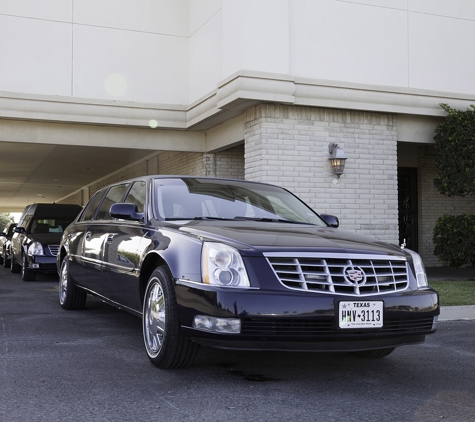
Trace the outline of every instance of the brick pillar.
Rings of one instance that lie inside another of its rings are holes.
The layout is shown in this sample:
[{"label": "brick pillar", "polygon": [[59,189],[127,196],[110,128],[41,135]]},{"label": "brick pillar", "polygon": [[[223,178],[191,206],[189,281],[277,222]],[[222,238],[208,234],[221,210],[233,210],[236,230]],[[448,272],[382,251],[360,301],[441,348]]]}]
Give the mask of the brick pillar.
[{"label": "brick pillar", "polygon": [[[245,137],[245,176],[247,180],[262,181],[277,184],[290,190],[318,212],[337,215],[341,220],[341,227],[394,243],[398,243],[397,158],[397,148],[396,119],[394,115],[388,114],[281,105],[262,104],[246,110]],[[328,143],[338,143],[348,157],[344,173],[339,180],[330,171]]]}]

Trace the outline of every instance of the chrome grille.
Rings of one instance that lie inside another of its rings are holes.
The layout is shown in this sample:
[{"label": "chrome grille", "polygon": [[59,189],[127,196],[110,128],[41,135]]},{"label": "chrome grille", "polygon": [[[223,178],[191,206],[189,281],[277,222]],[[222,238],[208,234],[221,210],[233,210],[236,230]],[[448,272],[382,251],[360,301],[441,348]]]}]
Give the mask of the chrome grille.
[{"label": "chrome grille", "polygon": [[325,253],[315,254],[305,253],[295,254],[267,253],[264,254],[281,284],[290,289],[328,294],[336,294],[354,296],[367,296],[402,291],[408,288],[408,278],[407,263],[404,257],[392,257],[377,255],[342,255]]},{"label": "chrome grille", "polygon": [[48,245],[48,247],[50,251],[51,255],[56,256],[57,256],[57,255],[59,251],[59,245]]}]

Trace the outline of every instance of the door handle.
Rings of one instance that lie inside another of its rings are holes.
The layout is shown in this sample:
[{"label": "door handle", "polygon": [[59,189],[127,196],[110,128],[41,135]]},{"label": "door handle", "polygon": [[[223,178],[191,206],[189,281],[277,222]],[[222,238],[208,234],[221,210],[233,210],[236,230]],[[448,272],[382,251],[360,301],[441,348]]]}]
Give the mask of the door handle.
[{"label": "door handle", "polygon": [[115,235],[113,234],[109,234],[107,238],[107,243],[112,243],[113,239]]},{"label": "door handle", "polygon": [[92,232],[86,232],[85,237],[86,240],[89,240],[90,239],[92,234],[90,233]]}]

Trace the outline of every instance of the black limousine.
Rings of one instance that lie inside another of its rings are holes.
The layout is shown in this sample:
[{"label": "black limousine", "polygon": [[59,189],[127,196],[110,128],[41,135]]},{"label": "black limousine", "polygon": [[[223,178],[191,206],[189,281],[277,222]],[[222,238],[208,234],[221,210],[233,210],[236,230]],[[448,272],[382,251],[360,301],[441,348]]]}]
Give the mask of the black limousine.
[{"label": "black limousine", "polygon": [[410,250],[338,229],[338,218],[330,215],[318,214],[289,191],[273,185],[236,180],[181,176],[149,176],[113,184],[98,191],[64,233],[57,258],[60,304],[65,309],[83,309],[89,293],[111,304],[141,317],[146,352],[152,363],[162,369],[184,367],[192,362],[200,345],[229,349],[256,350],[348,352],[361,357],[385,357],[399,346],[424,342],[425,336],[435,332],[439,311],[438,294],[428,286],[423,262],[418,254]]}]

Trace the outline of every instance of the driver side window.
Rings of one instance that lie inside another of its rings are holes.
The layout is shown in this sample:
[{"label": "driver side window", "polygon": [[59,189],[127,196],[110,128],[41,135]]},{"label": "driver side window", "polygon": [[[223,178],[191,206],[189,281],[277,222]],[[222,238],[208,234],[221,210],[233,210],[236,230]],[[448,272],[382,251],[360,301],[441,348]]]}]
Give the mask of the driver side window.
[{"label": "driver side window", "polygon": [[137,212],[142,213],[144,212],[146,196],[146,183],[143,181],[139,181],[134,183],[128,194],[124,201],[126,203],[131,203],[137,205]]},{"label": "driver side window", "polygon": [[96,220],[111,220],[110,210],[111,206],[116,203],[121,201],[129,185],[128,183],[124,184],[118,185],[111,187],[103,201],[100,209],[97,215]]}]

